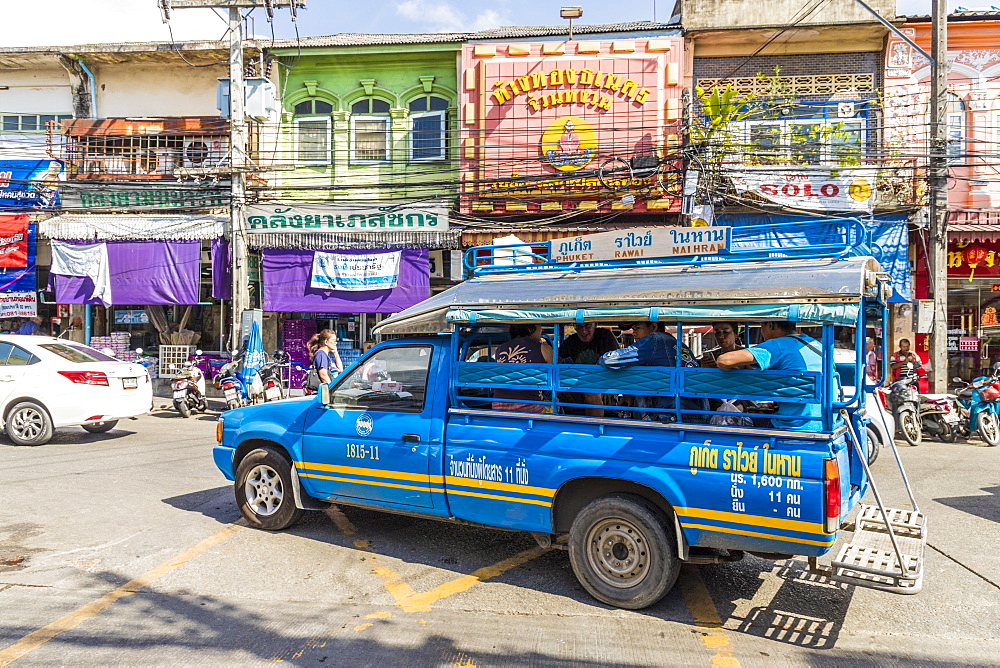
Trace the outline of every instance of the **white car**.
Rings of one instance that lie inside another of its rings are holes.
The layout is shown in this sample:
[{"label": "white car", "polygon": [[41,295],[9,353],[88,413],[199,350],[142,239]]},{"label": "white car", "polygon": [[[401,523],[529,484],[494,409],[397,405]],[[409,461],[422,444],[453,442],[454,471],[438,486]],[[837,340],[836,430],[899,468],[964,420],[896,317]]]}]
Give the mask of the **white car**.
[{"label": "white car", "polygon": [[[867,395],[864,408],[868,419],[869,441],[869,464],[874,463],[881,448],[887,447],[891,444],[894,437],[896,425],[892,412],[888,407],[887,396],[883,388],[878,388]],[[846,398],[855,394],[854,375],[855,352],[852,350],[834,349],[834,361],[843,384],[842,393]]]},{"label": "white car", "polygon": [[90,433],[106,432],[114,427],[118,420],[148,413],[152,404],[152,383],[144,367],[137,363],[124,362],[95,349],[68,340],[42,336],[4,335],[0,337],[0,407],[4,428],[11,441],[18,445],[42,445],[50,440],[55,428],[78,425]]}]

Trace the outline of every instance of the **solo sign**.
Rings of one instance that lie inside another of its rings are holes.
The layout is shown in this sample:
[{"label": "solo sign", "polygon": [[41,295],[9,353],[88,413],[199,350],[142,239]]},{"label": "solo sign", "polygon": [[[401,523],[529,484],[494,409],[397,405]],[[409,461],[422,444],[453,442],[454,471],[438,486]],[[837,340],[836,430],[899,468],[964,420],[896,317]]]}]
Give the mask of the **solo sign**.
[{"label": "solo sign", "polygon": [[856,211],[871,212],[874,200],[874,171],[863,168],[850,169],[806,168],[787,169],[772,166],[758,169],[751,167],[731,171],[730,176],[735,188],[740,194],[749,193],[782,205],[801,209],[827,211]]}]

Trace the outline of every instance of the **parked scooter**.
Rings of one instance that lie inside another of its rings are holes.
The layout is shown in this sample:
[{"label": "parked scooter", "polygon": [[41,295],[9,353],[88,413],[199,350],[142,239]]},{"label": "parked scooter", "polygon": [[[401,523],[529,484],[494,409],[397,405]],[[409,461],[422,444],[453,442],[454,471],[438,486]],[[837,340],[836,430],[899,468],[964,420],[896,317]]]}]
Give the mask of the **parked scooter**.
[{"label": "parked scooter", "polygon": [[262,385],[262,393],[255,398],[264,401],[272,401],[284,398],[284,394],[281,376],[281,368],[287,363],[288,358],[287,354],[280,350],[276,350],[272,355],[272,359],[258,370],[258,374]]},{"label": "parked scooter", "polygon": [[956,397],[950,394],[921,394],[919,411],[921,426],[924,434],[948,443],[954,442],[961,431],[959,424],[961,420],[959,412],[955,409]]},{"label": "parked scooter", "polygon": [[914,371],[913,363],[908,363],[904,372],[890,385],[889,398],[896,425],[907,442],[912,446],[918,446],[922,440],[922,429],[919,409],[920,401],[920,395],[916,388],[918,377]]},{"label": "parked scooter", "polygon": [[959,402],[968,402],[969,419],[968,424],[970,431],[977,431],[987,446],[992,447],[1000,445],[1000,361],[993,365],[993,375],[977,377],[963,390],[959,393]]},{"label": "parked scooter", "polygon": [[173,406],[179,412],[181,416],[186,418],[196,411],[206,412],[208,408],[207,400],[205,394],[205,376],[197,364],[202,354],[202,350],[195,350],[195,356],[190,357],[187,365],[181,368],[172,380],[171,385],[173,393]]},{"label": "parked scooter", "polygon": [[[234,351],[232,360],[223,366],[213,378],[213,383],[216,389],[220,389],[223,393],[227,409],[235,409],[251,404],[251,392],[238,374],[242,360],[242,356],[238,351]],[[260,382],[255,376],[255,382]]]}]

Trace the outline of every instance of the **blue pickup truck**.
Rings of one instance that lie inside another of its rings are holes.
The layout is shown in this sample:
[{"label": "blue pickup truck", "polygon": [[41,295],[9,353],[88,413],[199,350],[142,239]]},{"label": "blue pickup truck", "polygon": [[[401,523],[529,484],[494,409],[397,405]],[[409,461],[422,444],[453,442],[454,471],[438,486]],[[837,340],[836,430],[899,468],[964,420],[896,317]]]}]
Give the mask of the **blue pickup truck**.
[{"label": "blue pickup truck", "polygon": [[[728,230],[721,254],[560,263],[557,248],[476,248],[466,256],[474,277],[381,323],[386,339],[317,394],[224,412],[213,458],[234,487],[239,509],[251,525],[268,530],[286,529],[304,513],[334,503],[531,533],[541,545],[567,550],[575,574],[588,592],[604,603],[636,610],[656,603],[673,587],[682,564],[733,561],[748,553],[772,559],[806,556],[814,569],[836,580],[902,593],[920,591],[926,523],[920,511],[887,509],[874,489],[865,452],[865,383],[845,397],[832,354],[835,326],[854,326],[862,350],[866,327],[884,318],[888,284],[857,221],[830,221],[840,240],[815,248],[741,246],[738,233]],[[823,351],[822,371],[692,368],[678,364],[611,369],[597,365],[560,363],[558,351],[567,329],[577,322],[615,323],[626,320],[659,321],[680,340],[707,322],[734,321],[751,337],[761,321],[791,321],[814,328]],[[552,364],[499,364],[491,357],[510,323],[545,323],[556,353]],[[711,420],[721,399],[736,399],[749,408],[770,402],[819,405],[818,415],[807,428],[775,428],[764,413],[736,421]],[[491,398],[497,388],[537,390],[545,413],[497,409]],[[635,419],[616,404],[617,395],[671,397],[676,409],[662,409],[654,419]],[[862,505],[852,522],[853,540],[842,545],[829,565],[818,561],[837,544],[851,510],[871,491],[876,504]],[[583,393],[604,397],[606,417],[591,417],[576,409]],[[530,255],[530,263],[509,261],[516,252]],[[685,399],[702,400],[702,410],[691,410]],[[864,379],[859,355],[853,378]]]}]

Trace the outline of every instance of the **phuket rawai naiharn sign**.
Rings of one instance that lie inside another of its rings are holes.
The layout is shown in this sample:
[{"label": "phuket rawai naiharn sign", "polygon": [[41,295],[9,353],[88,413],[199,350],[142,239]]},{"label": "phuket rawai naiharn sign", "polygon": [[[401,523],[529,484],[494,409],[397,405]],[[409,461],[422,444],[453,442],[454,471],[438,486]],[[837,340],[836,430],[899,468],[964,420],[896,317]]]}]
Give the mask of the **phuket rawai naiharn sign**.
[{"label": "phuket rawai naiharn sign", "polygon": [[[461,156],[463,192],[461,211],[471,214],[545,212],[561,210],[662,210],[674,208],[675,200],[664,192],[656,167],[678,147],[681,90],[679,76],[683,53],[681,36],[625,40],[468,44],[463,47],[462,134]],[[603,184],[597,173],[603,164],[615,158],[636,168],[628,187],[607,174]]]}]

